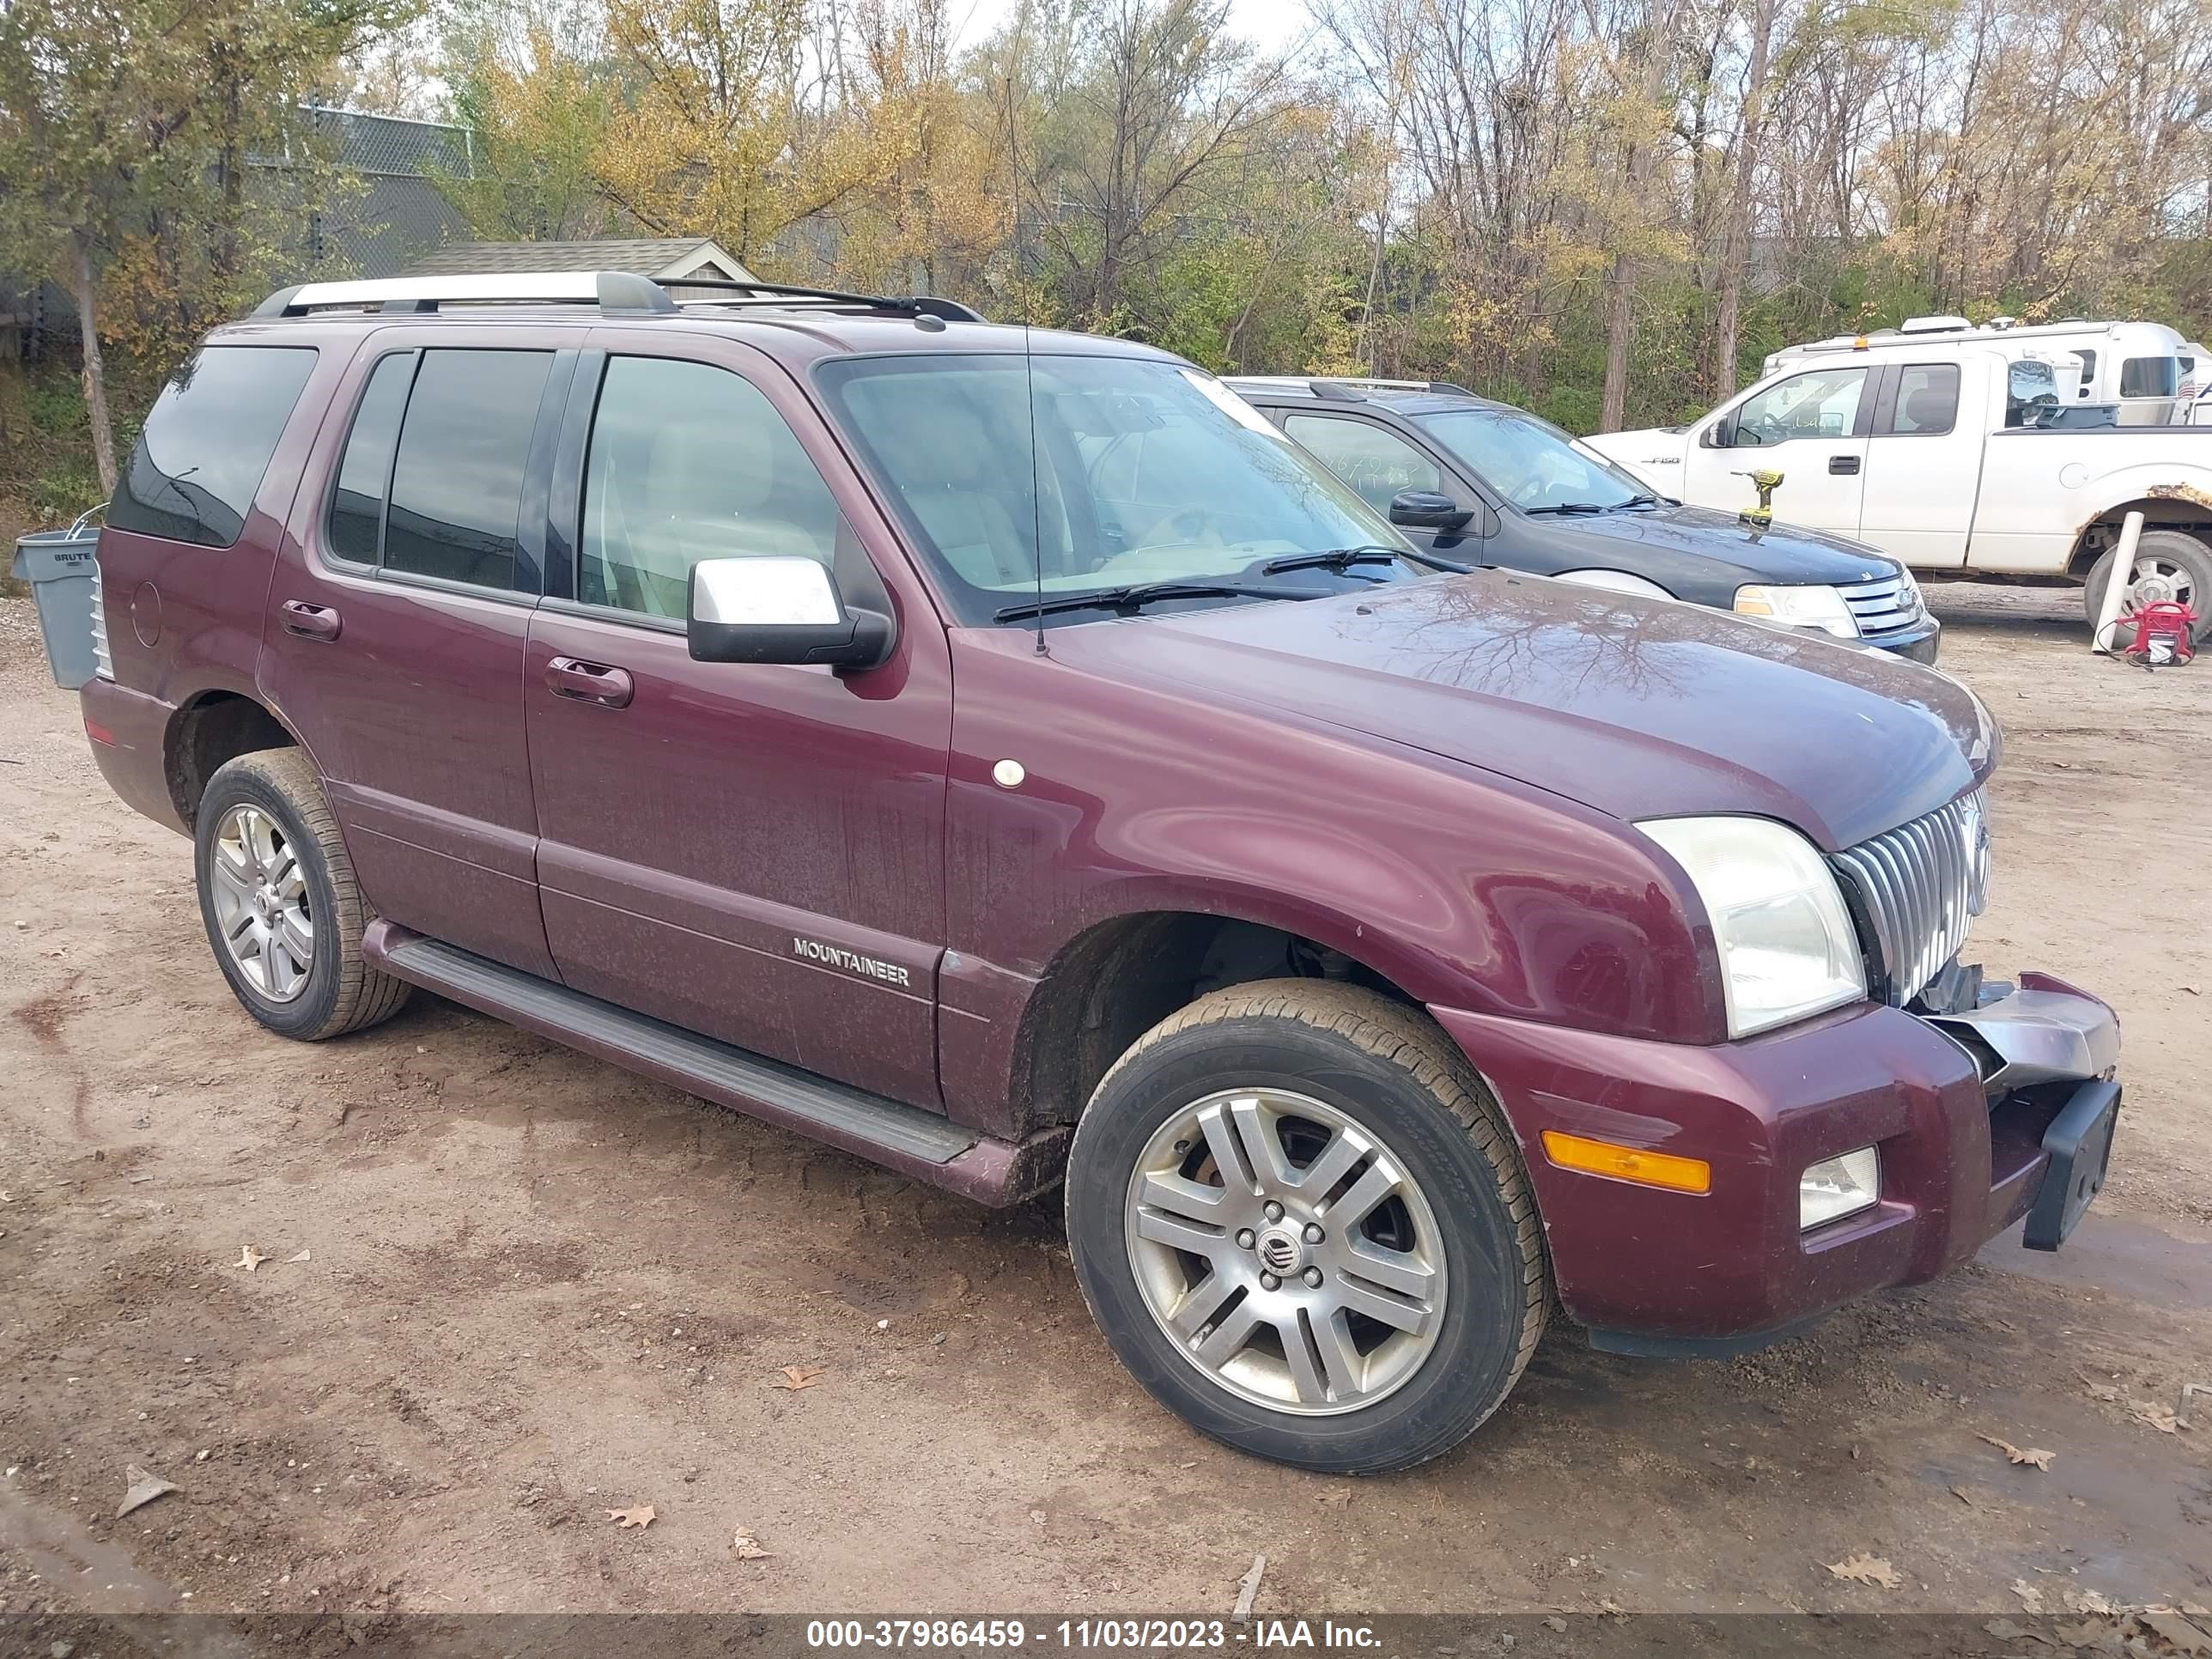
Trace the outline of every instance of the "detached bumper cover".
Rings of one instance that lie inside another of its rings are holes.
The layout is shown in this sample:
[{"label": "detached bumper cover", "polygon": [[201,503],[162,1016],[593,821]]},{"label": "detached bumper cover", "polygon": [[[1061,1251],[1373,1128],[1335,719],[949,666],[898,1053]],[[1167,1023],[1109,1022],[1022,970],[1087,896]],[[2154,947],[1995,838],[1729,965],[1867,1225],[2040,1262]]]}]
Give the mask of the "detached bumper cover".
[{"label": "detached bumper cover", "polygon": [[[2060,1123],[2086,1079],[2045,1076],[1992,1096],[1969,1048],[1926,1019],[1891,1007],[1863,1006],[1778,1032],[1711,1048],[1651,1042],[1437,1007],[1431,1011],[1498,1094],[1534,1188],[1560,1297],[1570,1314],[1597,1332],[1682,1352],[1747,1347],[1873,1290],[1928,1280],[1960,1265],[2033,1207],[2056,1160],[2045,1141],[2080,1131],[2075,1147],[2057,1146],[2072,1223],[2101,1181],[2112,1117]],[[1711,1166],[1711,1190],[1700,1196],[1666,1191],[1551,1165],[1540,1149],[1546,1128],[1705,1160]],[[1870,1145],[1880,1148],[1882,1196],[1873,1208],[1806,1233],[1799,1230],[1799,1177],[1808,1164]],[[2117,1053],[2117,1024],[2106,1005],[2056,980],[2025,975],[2019,996],[2041,997],[2063,1033],[2040,1046],[2046,1064],[2071,1040],[2088,1060]],[[2025,1042],[2034,1010],[1999,1009]],[[2093,1160],[2096,1176],[2081,1197],[2081,1167]]]}]

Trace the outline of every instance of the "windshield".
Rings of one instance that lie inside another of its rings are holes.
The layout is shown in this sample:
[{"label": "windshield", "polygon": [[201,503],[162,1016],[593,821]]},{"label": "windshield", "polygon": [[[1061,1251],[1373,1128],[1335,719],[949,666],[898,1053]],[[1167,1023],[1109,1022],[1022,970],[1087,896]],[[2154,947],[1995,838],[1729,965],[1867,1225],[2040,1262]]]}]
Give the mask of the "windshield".
[{"label": "windshield", "polygon": [[1576,507],[1609,509],[1651,500],[1650,493],[1629,477],[1573,444],[1566,434],[1532,416],[1509,409],[1463,409],[1422,416],[1424,425],[1510,503],[1525,511]]},{"label": "windshield", "polygon": [[[1283,556],[1374,546],[1394,553],[1405,545],[1383,520],[1213,378],[1171,362],[1108,356],[919,355],[833,361],[817,371],[828,401],[935,564],[951,602],[965,623],[985,623],[1010,604],[1152,583],[1266,580],[1261,568]],[[1419,567],[1388,558],[1284,576],[1282,583],[1311,592],[1414,578]],[[1095,622],[1101,612],[1075,610],[1047,621]],[[1250,595],[1210,595],[1208,603],[1245,602]]]}]

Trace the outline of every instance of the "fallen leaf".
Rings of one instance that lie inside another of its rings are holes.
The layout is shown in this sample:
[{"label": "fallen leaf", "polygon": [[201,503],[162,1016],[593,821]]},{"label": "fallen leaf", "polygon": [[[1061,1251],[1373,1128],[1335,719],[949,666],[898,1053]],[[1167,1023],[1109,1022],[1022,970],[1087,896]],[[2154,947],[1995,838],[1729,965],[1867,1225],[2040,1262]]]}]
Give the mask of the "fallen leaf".
[{"label": "fallen leaf", "polygon": [[2118,1611],[2115,1606],[2101,1594],[2094,1590],[2078,1591],[2068,1589],[2062,1592],[2062,1602],[2071,1611],[2087,1613],[2111,1614]]},{"label": "fallen leaf", "polygon": [[1997,1437],[1984,1434],[1977,1437],[2004,1451],[2011,1464],[2029,1466],[2048,1472],[2054,1452],[2039,1449],[2023,1449]]},{"label": "fallen leaf", "polygon": [[179,1490],[174,1485],[135,1465],[126,1466],[127,1491],[115,1514],[119,1518],[166,1494]]},{"label": "fallen leaf", "polygon": [[1556,1615],[1551,1615],[1545,1618],[1542,1622],[1547,1628],[1557,1633],[1564,1633],[1568,1628],[1565,1620]]},{"label": "fallen leaf", "polygon": [[733,1551],[738,1559],[747,1560],[767,1559],[770,1553],[761,1547],[755,1535],[750,1528],[739,1528],[736,1531],[733,1540]]},{"label": "fallen leaf", "polygon": [[1972,1498],[1961,1487],[1953,1486],[1948,1488],[1950,1494],[1969,1507],[1978,1507]]},{"label": "fallen leaf", "polygon": [[794,1364],[782,1368],[780,1380],[774,1386],[789,1391],[796,1391],[815,1386],[825,1373],[824,1367]]},{"label": "fallen leaf", "polygon": [[1348,1486],[1322,1491],[1316,1497],[1318,1503],[1328,1505],[1347,1505],[1352,1492]]},{"label": "fallen leaf", "polygon": [[2127,1403],[2127,1414],[2131,1419],[2160,1431],[2170,1434],[2179,1432],[2179,1422],[2176,1413],[2152,1402],[2131,1401]]},{"label": "fallen leaf", "polygon": [[2015,1641],[2027,1638],[2030,1632],[2008,1619],[2000,1618],[1985,1622],[1983,1627],[1985,1632],[2002,1641]]},{"label": "fallen leaf", "polygon": [[655,1511],[649,1504],[623,1509],[611,1509],[606,1511],[607,1516],[617,1523],[618,1529],[648,1528],[656,1517]]},{"label": "fallen leaf", "polygon": [[2102,1624],[2085,1620],[2074,1624],[2054,1626],[2052,1633],[2061,1641],[2071,1647],[2078,1648],[2119,1645],[2119,1632],[2109,1624]]},{"label": "fallen leaf", "polygon": [[2016,1578],[2010,1586],[2012,1592],[2021,1599],[2025,1611],[2031,1613],[2039,1613],[2045,1610],[2040,1589],[2022,1578]]},{"label": "fallen leaf", "polygon": [[2185,984],[2181,988],[2185,992],[2193,996],[2201,994],[2200,988],[2194,985]]},{"label": "fallen leaf", "polygon": [[250,1273],[255,1271],[259,1265],[269,1259],[249,1244],[242,1247],[240,1261],[231,1265],[240,1267]]},{"label": "fallen leaf", "polygon": [[1257,1554],[1250,1568],[1239,1582],[1239,1589],[1231,1617],[1234,1622],[1249,1623],[1267,1559],[1264,1554]]},{"label": "fallen leaf", "polygon": [[1905,1581],[1886,1559],[1859,1553],[1849,1557],[1842,1562],[1827,1565],[1826,1571],[1838,1578],[1892,1589],[1901,1588]]},{"label": "fallen leaf", "polygon": [[303,1249],[295,1255],[286,1259],[288,1264],[307,1263],[312,1260],[310,1249]]},{"label": "fallen leaf", "polygon": [[2106,1403],[2117,1403],[2121,1398],[2120,1391],[2116,1386],[2095,1382],[2083,1376],[2081,1379],[2086,1390],[2093,1398]]}]

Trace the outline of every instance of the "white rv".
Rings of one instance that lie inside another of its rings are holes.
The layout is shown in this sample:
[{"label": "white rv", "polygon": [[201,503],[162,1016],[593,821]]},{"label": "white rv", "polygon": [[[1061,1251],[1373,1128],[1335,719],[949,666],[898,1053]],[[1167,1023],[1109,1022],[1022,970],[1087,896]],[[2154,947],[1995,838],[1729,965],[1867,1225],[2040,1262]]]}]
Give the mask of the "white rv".
[{"label": "white rv", "polygon": [[2185,371],[2182,359],[2194,353],[2176,331],[2160,324],[2073,319],[2027,325],[2002,316],[1978,327],[1961,316],[1908,318],[1900,326],[1788,347],[1766,357],[1764,374],[1833,354],[1863,352],[1871,362],[1900,361],[1933,343],[1999,342],[2010,357],[2051,362],[2058,375],[2061,404],[2113,405],[2118,425],[2161,425],[2185,417],[2185,404],[2179,402]]}]

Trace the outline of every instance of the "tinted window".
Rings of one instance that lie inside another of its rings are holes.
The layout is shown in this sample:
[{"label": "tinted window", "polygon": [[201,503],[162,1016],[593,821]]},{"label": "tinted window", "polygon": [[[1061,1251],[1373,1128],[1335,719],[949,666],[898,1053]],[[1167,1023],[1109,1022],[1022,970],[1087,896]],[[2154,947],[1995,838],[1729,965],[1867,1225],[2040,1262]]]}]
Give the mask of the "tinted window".
[{"label": "tinted window", "polygon": [[1510,409],[1462,409],[1424,417],[1426,428],[1509,502],[1523,509],[1553,509],[1568,506],[1618,507],[1650,497],[1639,483],[1577,446],[1563,432],[1531,415]]},{"label": "tinted window", "polygon": [[1900,434],[1932,434],[1949,432],[1955,422],[1960,381],[1960,368],[1954,364],[1906,366],[1901,370],[1894,403],[1887,431]]},{"label": "tinted window", "polygon": [[1293,415],[1284,421],[1285,429],[1354,489],[1370,504],[1387,514],[1392,496],[1406,489],[1439,491],[1443,487],[1440,469],[1425,455],[1392,432],[1363,421]]},{"label": "tinted window", "polygon": [[551,359],[550,353],[441,349],[425,352],[409,400],[393,474],[382,562],[392,569],[500,589],[515,587],[517,527],[527,459]]},{"label": "tinted window", "polygon": [[405,352],[386,356],[377,364],[356,411],[330,507],[329,546],[337,556],[369,564],[377,562],[384,505],[403,410],[416,365],[416,353]]},{"label": "tinted window", "polygon": [[2179,358],[2171,356],[2133,357],[2122,361],[2119,394],[2123,398],[2169,398],[2174,396],[2179,386]]},{"label": "tinted window", "polygon": [[660,359],[617,357],[609,362],[600,393],[586,471],[578,596],[585,601],[667,618],[686,616],[689,568],[700,559],[800,555],[836,568],[841,517],[830,490],[789,427],[761,392],[738,375],[709,365]]},{"label": "tinted window", "polygon": [[1801,438],[1831,439],[1850,435],[1854,430],[1868,372],[1863,368],[1820,369],[1798,374],[1758,392],[1740,407],[1733,419],[1733,442],[1739,445],[1769,445]]},{"label": "tinted window", "polygon": [[2096,374],[2099,355],[2095,349],[2078,349],[2073,352],[2082,363],[2081,378],[2078,396],[2086,399],[2091,395],[2092,385]]},{"label": "tinted window", "polygon": [[237,541],[270,460],[316,360],[313,349],[210,346],[171,376],[148,416],[106,518],[112,527],[214,547],[228,547]]}]

